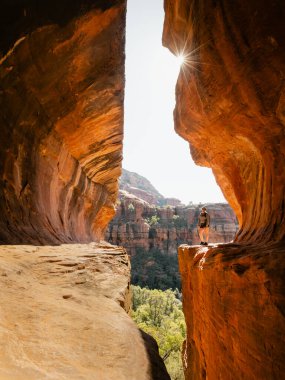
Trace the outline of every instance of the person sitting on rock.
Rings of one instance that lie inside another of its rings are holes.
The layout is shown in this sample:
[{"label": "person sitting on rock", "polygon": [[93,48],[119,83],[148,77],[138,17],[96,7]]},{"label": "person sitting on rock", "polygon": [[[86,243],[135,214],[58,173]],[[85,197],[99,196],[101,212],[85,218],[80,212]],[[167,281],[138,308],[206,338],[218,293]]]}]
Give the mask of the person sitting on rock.
[{"label": "person sitting on rock", "polygon": [[206,207],[202,207],[201,212],[198,218],[198,224],[197,226],[200,240],[201,240],[200,244],[203,245],[208,245],[209,234],[210,218],[210,217],[206,210]]}]

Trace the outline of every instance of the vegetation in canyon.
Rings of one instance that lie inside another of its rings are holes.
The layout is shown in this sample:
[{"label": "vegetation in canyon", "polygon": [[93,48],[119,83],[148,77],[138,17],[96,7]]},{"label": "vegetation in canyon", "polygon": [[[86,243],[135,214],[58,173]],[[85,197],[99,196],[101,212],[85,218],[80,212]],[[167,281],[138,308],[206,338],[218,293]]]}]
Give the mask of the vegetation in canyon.
[{"label": "vegetation in canyon", "polygon": [[172,380],[184,380],[181,356],[181,350],[182,344],[185,338],[186,330],[184,316],[182,309],[182,304],[179,298],[179,292],[169,289],[165,291],[154,289],[141,288],[140,286],[132,286],[133,304],[132,316],[138,327],[155,338],[159,347],[160,354],[164,361]]},{"label": "vegetation in canyon", "polygon": [[142,287],[147,287],[150,289],[156,289],[165,290],[170,289],[174,290],[178,288],[179,292],[181,288],[181,283],[178,265],[177,255],[169,255],[157,249],[153,249],[146,251],[142,248],[137,248],[135,255],[131,256],[131,267],[132,265],[131,281],[133,285],[138,285]]}]

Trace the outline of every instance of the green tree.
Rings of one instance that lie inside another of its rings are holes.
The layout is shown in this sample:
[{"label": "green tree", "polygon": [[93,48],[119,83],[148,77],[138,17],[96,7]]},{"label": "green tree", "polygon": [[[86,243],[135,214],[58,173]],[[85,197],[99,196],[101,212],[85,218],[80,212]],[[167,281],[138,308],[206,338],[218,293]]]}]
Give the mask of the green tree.
[{"label": "green tree", "polygon": [[159,223],[160,219],[157,215],[155,215],[151,216],[151,217],[147,219],[147,223],[151,226],[157,225]]},{"label": "green tree", "polygon": [[137,248],[135,254],[131,256],[132,276],[131,281],[133,285],[138,285],[152,289],[160,289],[165,290],[170,288],[174,290],[177,289],[181,290],[181,281],[179,272],[177,255],[168,255],[154,248],[149,251],[146,251],[142,248]]},{"label": "green tree", "polygon": [[177,291],[168,290],[164,291],[156,289],[152,290],[138,286],[132,286],[133,300],[133,306],[132,317],[141,329],[155,338],[158,344],[161,357],[163,358],[171,378],[175,380],[180,380],[184,379],[181,357],[181,348],[186,334],[186,330],[181,301],[176,297]]}]

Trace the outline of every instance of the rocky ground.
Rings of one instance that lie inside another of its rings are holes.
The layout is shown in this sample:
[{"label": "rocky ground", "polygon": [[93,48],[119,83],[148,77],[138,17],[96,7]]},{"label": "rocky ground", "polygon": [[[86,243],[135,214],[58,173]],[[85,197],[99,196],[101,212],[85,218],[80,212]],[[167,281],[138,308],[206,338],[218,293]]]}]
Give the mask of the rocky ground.
[{"label": "rocky ground", "polygon": [[[5,380],[60,379],[88,380],[95,379],[105,380],[154,379],[168,379],[163,363],[157,355],[155,344],[150,337],[143,337],[127,313],[130,307],[129,276],[130,266],[128,257],[122,248],[113,247],[105,243],[101,244],[49,246],[0,246],[0,286],[2,290],[0,296],[0,378]],[[148,351],[152,351],[152,363],[148,356]],[[156,375],[152,377],[153,366],[156,368]]]}]

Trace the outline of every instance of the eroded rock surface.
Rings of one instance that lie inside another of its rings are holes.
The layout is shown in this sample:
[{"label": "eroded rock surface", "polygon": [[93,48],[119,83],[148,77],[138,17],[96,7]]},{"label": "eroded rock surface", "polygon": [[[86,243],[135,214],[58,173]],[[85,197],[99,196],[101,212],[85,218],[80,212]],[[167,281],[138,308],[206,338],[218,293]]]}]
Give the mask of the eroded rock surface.
[{"label": "eroded rock surface", "polygon": [[284,85],[285,65],[285,50],[284,3],[280,0],[269,3],[255,0],[230,2],[222,1],[207,1],[165,0],[165,19],[163,41],[175,54],[184,54],[186,59],[179,77],[176,90],[175,130],[189,142],[192,156],[197,164],[211,168],[225,196],[233,208],[239,220],[240,228],[235,241],[240,245],[206,249],[186,247],[180,249],[179,256],[182,279],[184,307],[188,331],[185,357],[186,379],[230,379],[263,380],[284,378],[285,355],[283,338],[285,334],[284,313],[285,306],[284,261],[285,210],[284,173],[285,138],[284,129],[285,89]]},{"label": "eroded rock surface", "polygon": [[265,242],[284,239],[285,229],[285,210],[284,171],[285,137],[284,133],[285,93],[284,81],[285,71],[285,54],[284,1],[278,0],[272,3],[256,0],[245,1],[239,0],[234,4],[220,0],[212,1],[165,0],[165,19],[163,41],[175,54],[183,53],[186,58],[177,83],[176,92],[175,129],[185,139],[190,142],[192,157],[198,165],[211,167],[218,183],[237,216],[241,227],[236,241]]},{"label": "eroded rock surface", "polygon": [[148,179],[134,172],[131,172],[123,168],[122,170],[122,174],[119,180],[119,184],[120,190],[130,193],[152,205],[157,205],[162,204],[164,199],[163,195],[159,193],[159,192],[151,183]]},{"label": "eroded rock surface", "polygon": [[117,179],[121,172],[124,81],[124,46],[126,5],[124,0],[100,1],[78,0],[71,3],[67,1],[36,2],[32,1],[6,2],[1,8],[1,16],[0,103],[1,140],[0,145],[0,241],[7,243],[34,243],[87,242],[100,239],[103,230],[114,213],[114,205],[117,195]]},{"label": "eroded rock surface", "polygon": [[184,357],[185,373],[186,379],[198,380],[207,379],[211,380],[218,379],[234,380],[239,379],[258,380],[283,379],[285,371],[285,349],[284,342],[285,320],[285,282],[284,277],[285,263],[279,259],[284,253],[283,245],[273,245],[267,248],[229,244],[208,248],[183,246],[179,247],[179,266],[182,278],[183,308],[187,324],[187,340]]},{"label": "eroded rock surface", "polygon": [[[61,243],[99,241],[115,210],[122,156],[126,0],[52,0],[48,1],[12,0],[2,2],[0,16],[0,120],[1,128],[0,151],[0,244],[23,244],[21,245],[0,245],[0,379],[98,379],[102,380],[161,379],[169,380],[163,361],[158,355],[157,348],[151,340],[149,346],[127,314],[130,306],[129,280],[130,276],[129,260],[124,250],[107,245],[57,245]],[[153,373],[153,366],[160,370]]]},{"label": "eroded rock surface", "polygon": [[[63,379],[142,380],[161,379],[170,380],[153,342],[147,347],[145,340],[127,313],[130,307],[129,275],[130,267],[128,256],[123,249],[106,244],[92,244],[86,245],[64,245],[55,247],[47,246],[0,246],[0,285],[2,290],[0,297],[0,379]],[[147,355],[150,348],[152,352],[152,359]],[[153,376],[153,365],[158,372]]]}]

